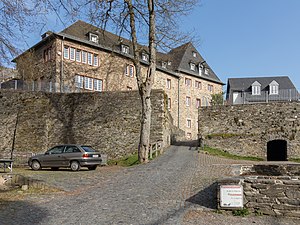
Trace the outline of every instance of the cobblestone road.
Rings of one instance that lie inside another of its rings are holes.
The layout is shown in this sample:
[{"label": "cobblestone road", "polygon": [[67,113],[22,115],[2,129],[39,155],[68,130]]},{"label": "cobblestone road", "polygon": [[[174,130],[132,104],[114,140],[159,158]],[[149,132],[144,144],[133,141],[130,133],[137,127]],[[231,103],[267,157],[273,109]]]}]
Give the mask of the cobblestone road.
[{"label": "cobblestone road", "polygon": [[245,222],[244,224],[299,224],[299,220],[287,219],[288,223],[284,223],[278,219],[266,217],[254,217],[243,219],[230,216],[216,214],[211,210],[215,208],[215,189],[213,184],[216,179],[230,175],[231,165],[239,162],[197,153],[194,148],[180,146],[173,146],[161,156],[148,164],[129,168],[99,168],[95,171],[82,171],[75,173],[67,171],[43,171],[31,173],[35,177],[45,180],[50,184],[65,190],[55,194],[31,196],[21,201],[10,202],[4,207],[0,208],[0,224],[82,224],[86,225],[93,224],[168,224],[172,225],[181,224],[240,224],[240,220]]}]

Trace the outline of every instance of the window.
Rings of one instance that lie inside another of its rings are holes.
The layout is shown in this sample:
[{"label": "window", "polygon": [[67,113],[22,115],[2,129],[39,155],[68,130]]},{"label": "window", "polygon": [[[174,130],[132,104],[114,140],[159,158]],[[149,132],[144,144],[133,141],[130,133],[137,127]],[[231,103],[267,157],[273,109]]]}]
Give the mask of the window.
[{"label": "window", "polygon": [[197,58],[195,57],[197,57],[197,53],[196,52],[192,52],[193,57]]},{"label": "window", "polygon": [[190,104],[191,100],[189,96],[186,96],[186,106],[190,106]]},{"label": "window", "polygon": [[76,60],[77,62],[81,62],[81,50],[77,49],[76,52]]},{"label": "window", "polygon": [[75,87],[79,88],[83,88],[83,76],[77,75],[75,75]]},{"label": "window", "polygon": [[101,92],[102,90],[102,84],[103,84],[102,80],[98,79],[94,79],[94,91],[96,91]]},{"label": "window", "polygon": [[196,101],[196,107],[197,109],[201,107],[201,100],[197,98]]},{"label": "window", "polygon": [[191,128],[191,119],[187,119],[187,127],[190,128]]},{"label": "window", "polygon": [[202,86],[201,82],[197,81],[195,81],[195,88],[200,89],[202,88]]},{"label": "window", "polygon": [[44,50],[44,52],[43,59],[44,57],[44,62],[46,62],[50,60],[51,60],[51,47],[50,47]]},{"label": "window", "polygon": [[75,49],[71,47],[70,50],[70,60],[75,60]]},{"label": "window", "polygon": [[252,95],[260,95],[261,93],[261,84],[259,82],[255,81],[252,85]]},{"label": "window", "polygon": [[204,72],[206,75],[209,75],[209,70],[210,69],[206,68],[205,67]]},{"label": "window", "polygon": [[199,67],[199,75],[202,76],[203,74],[204,66],[201,62],[198,67]]},{"label": "window", "polygon": [[130,91],[132,90],[132,87],[128,86],[127,85],[127,90]]},{"label": "window", "polygon": [[99,39],[98,35],[91,33],[89,33],[89,40],[95,43],[98,43]]},{"label": "window", "polygon": [[84,88],[89,90],[93,90],[93,79],[89,77],[84,77]]},{"label": "window", "polygon": [[167,64],[170,66],[172,65],[172,62],[170,61],[169,60]]},{"label": "window", "polygon": [[171,79],[167,79],[166,85],[167,89],[171,89]]},{"label": "window", "polygon": [[191,133],[187,133],[187,138],[190,139],[191,139],[192,136]]},{"label": "window", "polygon": [[87,56],[88,64],[91,65],[92,65],[92,53],[89,53],[88,51]]},{"label": "window", "polygon": [[121,45],[121,49],[122,53],[129,54],[129,46],[123,45]]},{"label": "window", "polygon": [[269,85],[269,94],[272,95],[278,95],[279,91],[279,85],[274,79]]},{"label": "window", "polygon": [[93,63],[94,66],[98,66],[98,55],[94,54],[94,58]]},{"label": "window", "polygon": [[171,98],[168,98],[167,107],[169,111],[171,108]]},{"label": "window", "polygon": [[145,61],[149,61],[149,55],[145,53],[142,53],[142,60]]},{"label": "window", "polygon": [[68,46],[64,46],[64,58],[69,59],[69,47]]},{"label": "window", "polygon": [[134,75],[134,66],[132,65],[127,65],[125,69],[125,75],[128,76],[133,77]]},{"label": "window", "polygon": [[195,64],[194,63],[190,63],[190,69],[193,71],[195,71]]},{"label": "window", "polygon": [[213,85],[208,84],[208,85],[207,88],[208,86],[208,91],[213,92]]},{"label": "window", "polygon": [[166,68],[167,67],[167,63],[166,62],[162,62],[162,68]]},{"label": "window", "polygon": [[87,63],[87,52],[86,51],[82,51],[82,63]]},{"label": "window", "polygon": [[185,78],[185,85],[187,86],[191,86],[191,81],[192,83],[191,79],[187,78]]}]

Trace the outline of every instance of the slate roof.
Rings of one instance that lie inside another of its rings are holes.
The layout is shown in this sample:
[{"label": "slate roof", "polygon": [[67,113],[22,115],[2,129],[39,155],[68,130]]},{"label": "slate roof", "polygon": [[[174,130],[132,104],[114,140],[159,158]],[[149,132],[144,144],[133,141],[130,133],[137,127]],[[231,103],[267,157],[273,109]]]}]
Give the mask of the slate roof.
[{"label": "slate roof", "polygon": [[[180,76],[176,72],[180,72],[214,82],[220,84],[224,85],[224,84],[213,71],[205,61],[200,54],[192,44],[193,43],[189,42],[178,47],[173,49],[167,53],[157,52],[157,67],[158,69],[171,74],[178,77]],[[52,36],[57,36],[61,37],[89,45],[93,47],[98,48],[104,49],[109,51],[113,51],[117,53],[122,54],[121,50],[121,44],[127,45],[130,49],[130,53],[134,52],[133,51],[131,41],[125,38],[119,36],[110,32],[102,30],[102,29],[80,20],[77,21],[65,29],[58,33],[53,33],[49,36],[45,38],[34,46],[32,48],[37,47],[41,45],[48,39],[54,38]],[[207,68],[209,68],[209,74],[200,76],[199,73],[198,68],[194,71],[190,70],[190,62],[194,62],[197,67],[201,62]],[[94,43],[88,40],[88,33],[93,33],[98,35],[99,39],[99,43]],[[170,61],[172,65],[167,65],[167,69],[161,68],[162,62],[167,62]],[[141,51],[144,51],[148,52],[148,46],[139,45]],[[197,52],[197,58],[193,57],[192,52]],[[132,59],[133,55],[132,54],[128,55],[123,55]],[[14,62],[19,56],[13,60]],[[146,64],[148,62],[141,62]]]},{"label": "slate roof", "polygon": [[294,85],[291,81],[288,76],[273,76],[271,77],[258,77],[238,78],[229,78],[227,84],[227,93],[229,93],[229,89],[235,91],[250,91],[251,89],[251,85],[256,81],[260,83],[261,85],[261,90],[268,89],[271,82],[275,80],[279,85],[279,89],[296,89]]}]

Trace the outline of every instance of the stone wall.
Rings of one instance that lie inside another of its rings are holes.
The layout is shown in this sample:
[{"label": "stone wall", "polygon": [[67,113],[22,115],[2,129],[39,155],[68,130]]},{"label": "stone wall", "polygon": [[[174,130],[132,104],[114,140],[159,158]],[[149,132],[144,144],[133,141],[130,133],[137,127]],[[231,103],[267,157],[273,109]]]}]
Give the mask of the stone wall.
[{"label": "stone wall", "polygon": [[287,141],[287,158],[299,158],[300,152],[300,135],[299,131],[300,127],[300,103],[296,102],[291,102],[289,103],[278,103],[260,104],[246,105],[224,106],[218,106],[203,108],[199,109],[199,134],[204,140],[204,144],[227,151],[233,154],[248,156],[254,156],[266,159],[267,157],[267,142],[278,139]]},{"label": "stone wall", "polygon": [[[299,173],[300,165],[295,164],[293,165],[262,165],[246,166],[241,168],[242,173],[249,174],[244,176],[223,179],[218,181],[218,186],[223,185],[242,185],[244,193],[244,207],[255,213],[270,215],[300,217],[300,171]],[[218,195],[218,206],[220,209],[220,192]]]},{"label": "stone wall", "polygon": [[[79,93],[65,94],[17,92],[7,91],[0,91],[0,118],[1,122],[0,127],[0,158],[9,157],[9,152],[12,147],[14,128],[17,123],[15,139],[15,155],[22,155],[27,156],[28,153],[35,152],[43,152],[53,145],[65,143],[74,143],[91,145],[102,152],[108,154],[109,158],[114,158],[126,155],[137,151],[138,142],[139,140],[141,108],[139,95],[137,91],[123,92]],[[170,142],[170,135],[174,129],[170,123],[171,120],[166,116],[165,95],[163,91],[157,90],[153,90],[152,100],[153,108],[151,135],[151,142],[162,141],[165,148]]]}]

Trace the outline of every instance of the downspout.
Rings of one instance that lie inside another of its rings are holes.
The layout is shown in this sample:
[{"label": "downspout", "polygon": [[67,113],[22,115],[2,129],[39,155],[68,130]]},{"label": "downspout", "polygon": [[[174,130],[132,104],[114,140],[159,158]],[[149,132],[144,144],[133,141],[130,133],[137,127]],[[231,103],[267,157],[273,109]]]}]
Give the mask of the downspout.
[{"label": "downspout", "polygon": [[180,78],[182,77],[179,77],[178,80],[178,128],[180,128]]},{"label": "downspout", "polygon": [[61,50],[61,66],[60,81],[60,91],[62,94],[63,90],[63,82],[64,66],[63,62],[64,54],[64,41],[65,37],[63,35],[62,39]]}]

